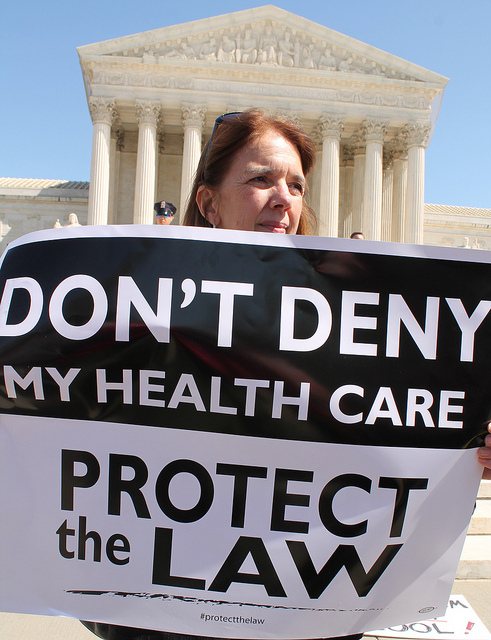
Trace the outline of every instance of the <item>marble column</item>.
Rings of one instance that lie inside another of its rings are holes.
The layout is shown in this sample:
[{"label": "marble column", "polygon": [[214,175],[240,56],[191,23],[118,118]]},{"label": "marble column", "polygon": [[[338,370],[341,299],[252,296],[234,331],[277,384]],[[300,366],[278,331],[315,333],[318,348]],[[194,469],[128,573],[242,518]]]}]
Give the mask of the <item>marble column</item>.
[{"label": "marble column", "polygon": [[[338,237],[344,237],[343,230],[344,232],[344,224],[345,196],[345,167],[341,159],[340,161],[339,174],[339,202],[338,225]],[[340,150],[340,155],[342,154],[342,150]]]},{"label": "marble column", "polygon": [[364,196],[363,198],[364,188],[365,162],[365,143],[363,137],[359,132],[352,137],[352,141],[354,160],[353,185],[352,218],[352,232],[363,231],[362,224]]},{"label": "marble column", "polygon": [[383,161],[383,146],[384,136],[387,131],[388,122],[370,118],[365,120],[362,127],[365,133],[366,149],[366,154],[364,182],[362,229],[366,239],[373,240],[381,240],[382,212],[382,183]]},{"label": "marble column", "polygon": [[381,241],[391,241],[392,212],[393,206],[393,179],[394,175],[393,170],[393,150],[388,146],[384,146],[383,163],[382,197]]},{"label": "marble column", "polygon": [[120,168],[121,152],[124,147],[124,142],[125,132],[120,121],[114,124],[111,136],[110,167],[111,165],[110,180],[109,207],[108,220],[109,224],[116,224],[118,221],[118,208],[119,186]]},{"label": "marble column", "polygon": [[330,237],[338,237],[339,205],[339,193],[340,141],[344,126],[344,118],[329,114],[323,114],[319,120],[319,132],[322,142],[321,181],[319,218],[320,224],[320,235]]},{"label": "marble column", "polygon": [[116,114],[115,101],[110,99],[89,97],[89,108],[93,124],[93,132],[88,209],[88,225],[103,225],[108,223],[110,176],[110,161],[111,125]]},{"label": "marble column", "polygon": [[349,148],[345,148],[343,161],[344,169],[344,177],[342,217],[342,237],[349,238],[354,229],[352,228],[353,218],[353,195],[354,173],[354,156],[352,150]]},{"label": "marble column", "polygon": [[408,165],[405,218],[404,243],[423,244],[424,202],[425,156],[425,149],[428,136],[431,127],[429,123],[414,122],[406,124],[403,134],[406,140],[408,152]]},{"label": "marble column", "polygon": [[201,148],[202,134],[204,127],[206,112],[206,106],[194,104],[184,103],[182,106],[182,123],[184,131],[183,160],[182,165],[181,188],[179,215],[181,220],[185,213],[195,174],[198,166],[201,153]]},{"label": "marble column", "polygon": [[[308,204],[316,214],[318,219],[318,214],[320,207],[321,177],[321,173],[322,149],[316,144],[315,163],[313,169],[310,174],[308,180],[309,189],[308,192]],[[316,138],[316,143],[319,141]]]},{"label": "marble column", "polygon": [[407,165],[406,150],[401,148],[398,151],[393,161],[393,197],[392,218],[391,239],[393,242],[404,243],[404,238],[405,206],[406,200],[407,178]]},{"label": "marble column", "polygon": [[[157,131],[156,152],[156,159],[155,182],[155,201],[157,202],[165,199],[165,185],[161,184],[162,182],[161,175],[162,177],[162,168],[161,163],[163,164],[162,156],[164,152],[165,148],[165,135],[163,131],[158,129]],[[156,223],[155,218],[153,223]]]},{"label": "marble column", "polygon": [[136,114],[138,125],[138,142],[134,208],[133,220],[134,224],[153,224],[155,196],[156,148],[157,125],[161,109],[160,103],[146,100],[136,100]]}]

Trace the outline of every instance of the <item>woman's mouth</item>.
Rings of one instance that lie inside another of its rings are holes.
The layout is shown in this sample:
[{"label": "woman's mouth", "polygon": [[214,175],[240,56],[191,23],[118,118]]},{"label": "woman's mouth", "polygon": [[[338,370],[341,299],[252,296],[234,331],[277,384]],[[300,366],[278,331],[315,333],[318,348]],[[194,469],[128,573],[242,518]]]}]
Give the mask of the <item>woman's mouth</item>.
[{"label": "woman's mouth", "polygon": [[287,231],[287,225],[278,222],[268,221],[259,224],[261,230],[272,233],[280,233],[285,234]]}]

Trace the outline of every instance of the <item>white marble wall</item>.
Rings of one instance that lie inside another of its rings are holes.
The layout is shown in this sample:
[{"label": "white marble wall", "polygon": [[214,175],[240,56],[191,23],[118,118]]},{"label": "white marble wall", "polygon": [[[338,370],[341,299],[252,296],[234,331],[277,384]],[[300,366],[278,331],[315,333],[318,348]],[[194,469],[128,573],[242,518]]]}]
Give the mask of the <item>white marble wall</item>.
[{"label": "white marble wall", "polygon": [[68,225],[68,217],[71,212],[76,214],[81,224],[87,224],[88,192],[82,197],[74,198],[57,198],[42,196],[35,197],[11,195],[5,194],[0,195],[0,250],[4,249],[9,242],[29,232],[53,228],[57,218],[62,226]]}]

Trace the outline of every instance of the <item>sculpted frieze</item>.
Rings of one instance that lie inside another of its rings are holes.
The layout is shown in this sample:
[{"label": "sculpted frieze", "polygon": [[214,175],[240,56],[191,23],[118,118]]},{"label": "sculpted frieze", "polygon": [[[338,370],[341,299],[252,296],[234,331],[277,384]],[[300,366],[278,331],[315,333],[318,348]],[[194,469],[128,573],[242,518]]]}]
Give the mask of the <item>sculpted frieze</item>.
[{"label": "sculpted frieze", "polygon": [[[382,85],[376,78],[360,86],[359,79],[342,75],[329,77],[291,74],[285,67],[283,73],[278,66],[265,66],[258,77],[258,66],[243,64],[240,69],[236,66],[227,70],[215,68],[211,65],[201,68],[199,73],[190,68],[185,70],[175,68],[171,61],[161,58],[156,65],[146,66],[134,59],[124,63],[113,61],[108,57],[103,61],[94,61],[87,64],[86,69],[89,82],[94,85],[146,87],[153,88],[188,90],[217,90],[229,93],[227,85],[242,93],[299,97],[308,95],[314,99],[334,99],[341,102],[424,111],[428,110],[437,91],[421,83],[419,89],[413,86],[386,83]],[[270,85],[266,93],[259,86]],[[222,49],[221,57],[227,53]],[[222,78],[217,78],[218,73]]]},{"label": "sculpted frieze", "polygon": [[190,90],[194,88],[194,82],[192,78],[171,77],[158,75],[145,75],[134,73],[102,72],[95,72],[92,77],[92,83],[95,85],[99,84],[116,86],[159,88],[179,89]]},{"label": "sculpted frieze", "polygon": [[215,93],[226,93],[233,94],[239,92],[244,94],[318,100],[328,102],[339,102],[355,104],[365,104],[369,105],[378,104],[389,107],[395,106],[407,109],[414,109],[421,110],[422,103],[427,106],[429,102],[412,96],[398,95],[397,96],[367,93],[361,93],[355,90],[349,90],[327,89],[257,84],[251,85],[236,82],[212,81],[196,79],[193,85],[193,91],[205,91]]},{"label": "sculpted frieze", "polygon": [[138,87],[191,91],[206,91],[233,94],[239,92],[243,94],[285,97],[377,106],[426,111],[430,108],[430,95],[415,95],[411,92],[401,92],[400,87],[398,93],[380,92],[374,84],[374,91],[366,91],[360,92],[355,83],[340,83],[346,88],[324,88],[320,86],[306,86],[272,83],[268,85],[268,80],[274,80],[273,76],[265,78],[263,83],[252,82],[250,77],[241,75],[241,81],[219,80],[211,80],[203,78],[177,77],[159,73],[139,73],[133,68],[132,72],[122,72],[115,70],[94,70],[91,79],[94,85],[101,84],[109,86]]},{"label": "sculpted frieze", "polygon": [[155,63],[173,60],[203,61],[213,63],[268,66],[338,72],[345,74],[367,74],[390,78],[414,81],[416,79],[394,69],[390,69],[376,61],[296,29],[290,28],[273,20],[262,20],[257,22],[190,36],[115,52],[111,55],[132,58],[141,58],[144,63]]}]

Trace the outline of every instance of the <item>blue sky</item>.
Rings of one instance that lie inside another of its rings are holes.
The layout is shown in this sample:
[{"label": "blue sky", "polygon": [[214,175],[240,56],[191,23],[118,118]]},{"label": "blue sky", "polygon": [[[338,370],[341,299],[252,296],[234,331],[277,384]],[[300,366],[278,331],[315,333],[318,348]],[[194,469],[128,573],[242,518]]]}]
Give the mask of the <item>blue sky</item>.
[{"label": "blue sky", "polygon": [[[30,0],[15,0],[3,6],[0,33],[0,123],[0,177],[89,180],[92,131],[76,47],[180,23],[260,6],[268,2],[217,1],[213,3],[191,0],[182,1],[156,0],[92,0],[64,2],[57,0],[35,3]],[[491,208],[491,82],[491,0],[352,0],[348,2],[325,0],[301,3],[288,0],[276,0],[272,4],[405,59],[449,78],[434,136],[426,155],[426,202],[432,203]]]}]

